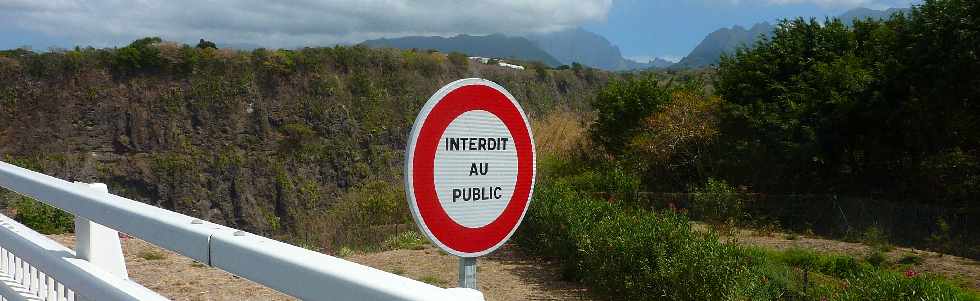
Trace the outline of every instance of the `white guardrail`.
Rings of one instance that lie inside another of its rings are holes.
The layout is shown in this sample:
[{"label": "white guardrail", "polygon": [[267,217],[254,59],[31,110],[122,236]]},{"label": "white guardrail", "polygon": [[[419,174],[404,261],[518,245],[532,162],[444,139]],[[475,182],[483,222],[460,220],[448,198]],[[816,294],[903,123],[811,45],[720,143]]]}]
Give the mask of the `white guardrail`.
[{"label": "white guardrail", "polygon": [[476,290],[461,288],[442,288],[239,230],[212,223],[108,193],[102,184],[80,185],[22,168],[0,161],[0,186],[76,215],[77,253],[5,216],[0,215],[0,296],[6,300],[168,300],[158,294],[128,279],[119,244],[117,230],[207,264],[304,300],[483,300],[483,295]]}]

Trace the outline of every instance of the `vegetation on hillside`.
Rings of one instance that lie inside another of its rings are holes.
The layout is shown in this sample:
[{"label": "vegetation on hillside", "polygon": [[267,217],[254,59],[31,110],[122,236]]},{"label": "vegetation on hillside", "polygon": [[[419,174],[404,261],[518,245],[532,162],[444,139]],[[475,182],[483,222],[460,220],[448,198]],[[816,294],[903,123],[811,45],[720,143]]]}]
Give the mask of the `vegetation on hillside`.
[{"label": "vegetation on hillside", "polygon": [[[534,201],[515,240],[525,249],[540,256],[558,260],[564,278],[582,282],[600,297],[612,300],[980,300],[980,295],[940,277],[886,264],[873,256],[865,259],[835,254],[824,254],[798,249],[776,251],[740,245],[735,241],[721,242],[714,230],[693,230],[687,214],[671,209],[655,211],[635,207],[626,199],[599,198],[594,192],[597,188],[614,190],[618,187],[630,188],[637,179],[621,171],[590,160],[588,154],[580,153],[578,160],[547,160],[542,172],[551,176],[536,189]],[[705,209],[720,204],[732,205],[727,198],[712,199],[716,192],[725,196],[723,184],[711,182],[702,192],[710,201]],[[710,214],[694,216],[715,216]]]},{"label": "vegetation on hillside", "polygon": [[[929,248],[977,258],[980,254],[975,218],[980,212],[975,202],[980,196],[980,110],[977,104],[980,63],[974,49],[979,49],[977,3],[966,1],[928,1],[905,14],[897,14],[892,19],[856,21],[850,27],[837,20],[790,20],[782,22],[771,38],[724,58],[716,74],[706,73],[685,80],[662,73],[638,75],[615,81],[600,91],[593,102],[596,118],[591,131],[593,140],[608,159],[639,175],[643,190],[664,193],[696,192],[706,183],[729,183],[746,211],[718,216],[709,212],[691,211],[713,220],[739,219],[748,224],[777,221],[787,228],[851,239],[870,229],[903,244]],[[679,198],[658,197],[640,202],[647,207],[704,205],[696,193]],[[959,247],[951,247],[950,241],[959,241]]]},{"label": "vegetation on hillside", "polygon": [[[968,221],[977,217],[975,200],[980,196],[980,170],[976,170],[980,128],[976,86],[980,60],[976,60],[978,4],[966,1],[927,1],[908,14],[883,21],[857,21],[852,28],[837,21],[819,22],[800,19],[782,22],[773,37],[723,60],[712,92],[699,80],[673,80],[662,74],[641,74],[614,81],[598,92],[593,104],[595,120],[589,131],[591,143],[568,143],[558,151],[542,150],[540,167],[542,180],[516,241],[530,252],[560,261],[564,276],[588,284],[596,293],[611,299],[664,300],[977,300],[980,296],[945,279],[895,265],[882,255],[893,235],[913,235],[915,245],[977,257],[980,243],[970,235],[979,229]],[[864,258],[794,249],[777,251],[741,246],[735,241],[721,242],[714,230],[693,230],[689,218],[705,221],[724,231],[731,225],[780,225],[796,229],[814,226],[822,194],[833,197],[832,215],[858,205],[871,212],[847,223],[870,226],[853,230],[873,251]],[[925,225],[890,210],[893,205],[930,218]],[[663,206],[636,190],[668,192],[651,198],[682,195]],[[563,121],[549,120],[541,126],[559,127],[576,122],[574,115]],[[945,208],[940,214],[920,208]],[[946,218],[958,220],[952,228]],[[908,228],[891,222],[913,224]]]},{"label": "vegetation on hillside", "polygon": [[[40,53],[20,49],[0,51],[0,154],[9,162],[69,180],[107,183],[111,192],[140,201],[320,250],[375,248],[387,238],[411,230],[400,182],[407,134],[421,105],[441,86],[460,78],[482,77],[506,86],[534,119],[553,111],[586,112],[595,90],[616,75],[592,69],[556,70],[528,62],[526,71],[468,62],[464,54],[390,49],[371,49],[363,46],[242,51],[219,49],[207,41],[185,46],[149,36],[117,49],[79,48]],[[61,212],[33,201],[17,202],[25,219],[30,211],[43,215]]]},{"label": "vegetation on hillside", "polygon": [[[72,180],[108,182],[111,191],[141,201],[334,253],[420,245],[405,208],[400,174],[407,133],[421,104],[440,86],[458,78],[479,76],[498,82],[518,98],[531,117],[539,148],[539,179],[532,205],[515,240],[528,251],[559,261],[565,277],[583,282],[608,299],[736,300],[977,300],[976,294],[933,275],[894,269],[880,251],[895,242],[973,257],[980,256],[976,219],[980,194],[980,61],[975,50],[980,48],[980,3],[963,0],[928,0],[904,14],[885,20],[855,21],[851,27],[838,21],[790,20],[782,22],[771,37],[723,59],[717,71],[612,74],[574,64],[553,69],[533,63],[524,71],[468,62],[464,54],[344,47],[239,52],[213,48],[202,41],[197,48],[146,37],[119,49],[80,49],[41,53],[18,50],[0,52],[0,151],[5,157],[44,172]],[[692,229],[692,218],[729,230],[733,226],[778,226],[867,241],[876,251],[864,258],[797,250],[771,251],[720,241],[716,232]],[[17,200],[28,216],[53,219],[59,213]]]}]

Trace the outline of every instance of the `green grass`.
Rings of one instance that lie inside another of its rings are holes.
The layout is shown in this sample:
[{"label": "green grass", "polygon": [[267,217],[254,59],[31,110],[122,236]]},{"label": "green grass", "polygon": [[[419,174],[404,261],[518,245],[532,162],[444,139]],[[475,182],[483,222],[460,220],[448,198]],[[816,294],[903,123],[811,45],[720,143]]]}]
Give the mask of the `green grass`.
[{"label": "green grass", "polygon": [[344,246],[340,247],[335,254],[338,257],[343,258],[348,257],[354,255],[354,250],[348,247]]},{"label": "green grass", "polygon": [[417,232],[415,231],[407,231],[394,235],[390,236],[382,242],[382,249],[387,250],[407,249],[410,250],[422,250],[428,243],[427,239]]},{"label": "green grass", "polygon": [[167,258],[167,255],[164,253],[159,251],[147,249],[143,249],[145,250],[141,250],[137,253],[137,257],[141,258],[145,260],[162,260]]},{"label": "green grass", "polygon": [[416,280],[423,282],[436,286],[444,287],[448,284],[447,282],[436,276],[430,275],[426,275]]}]

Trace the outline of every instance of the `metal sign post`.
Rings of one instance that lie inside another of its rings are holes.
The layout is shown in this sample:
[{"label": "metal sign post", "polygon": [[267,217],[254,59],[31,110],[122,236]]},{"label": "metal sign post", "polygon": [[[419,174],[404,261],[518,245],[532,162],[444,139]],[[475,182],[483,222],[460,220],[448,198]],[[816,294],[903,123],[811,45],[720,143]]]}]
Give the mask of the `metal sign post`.
[{"label": "metal sign post", "polygon": [[466,288],[470,288],[478,290],[476,279],[476,264],[477,258],[473,257],[461,257],[459,261],[459,273],[458,271],[459,279],[459,287]]},{"label": "metal sign post", "polygon": [[441,88],[423,106],[413,126],[406,153],[405,173],[406,193],[412,215],[419,228],[434,245],[451,254],[460,257],[459,272],[459,287],[476,289],[476,257],[483,256],[501,247],[513,234],[525,215],[533,189],[536,172],[536,153],[529,122],[523,110],[512,95],[502,87],[488,80],[472,78],[455,81]]}]

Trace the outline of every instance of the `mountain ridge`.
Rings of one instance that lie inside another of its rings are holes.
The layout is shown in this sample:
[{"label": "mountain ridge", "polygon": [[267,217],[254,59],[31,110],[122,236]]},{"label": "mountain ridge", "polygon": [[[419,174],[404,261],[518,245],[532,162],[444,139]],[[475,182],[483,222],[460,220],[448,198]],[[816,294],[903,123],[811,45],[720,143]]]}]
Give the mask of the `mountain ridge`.
[{"label": "mountain ridge", "polygon": [[[731,53],[739,47],[752,47],[760,37],[768,36],[776,29],[776,25],[768,22],[760,22],[747,29],[739,25],[719,29],[710,33],[685,57],[670,68],[700,68],[719,63],[722,54]],[[847,11],[835,17],[850,26],[855,20],[874,19],[885,19],[896,13],[908,12],[910,8],[891,8],[884,10],[877,10],[863,7],[859,7]]]},{"label": "mountain ridge", "polygon": [[375,48],[384,47],[407,49],[433,49],[445,52],[461,52],[471,56],[478,56],[500,58],[512,58],[531,61],[539,61],[553,67],[576,63],[595,68],[612,71],[623,71],[654,68],[664,68],[674,63],[658,58],[646,63],[624,58],[618,46],[614,45],[602,36],[579,27],[547,33],[529,34],[525,36],[509,36],[497,33],[488,35],[459,35],[451,37],[429,36],[412,36],[366,40],[360,44]]},{"label": "mountain ridge", "polygon": [[547,33],[530,34],[526,37],[544,50],[554,56],[564,64],[569,65],[573,63],[578,63],[588,66],[605,70],[622,71],[655,67],[649,62],[645,63],[632,60],[623,57],[619,47],[613,44],[603,36],[586,30],[580,27]]}]

